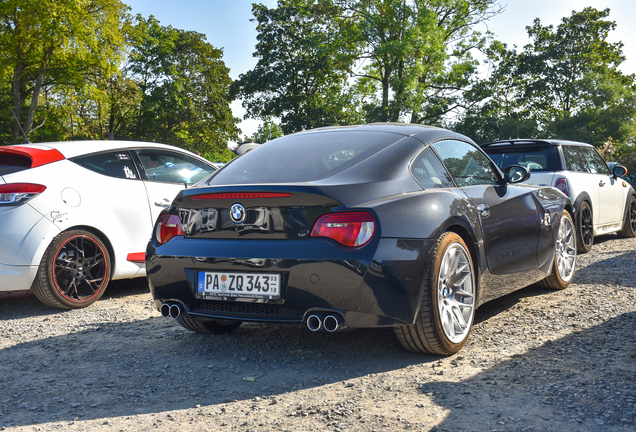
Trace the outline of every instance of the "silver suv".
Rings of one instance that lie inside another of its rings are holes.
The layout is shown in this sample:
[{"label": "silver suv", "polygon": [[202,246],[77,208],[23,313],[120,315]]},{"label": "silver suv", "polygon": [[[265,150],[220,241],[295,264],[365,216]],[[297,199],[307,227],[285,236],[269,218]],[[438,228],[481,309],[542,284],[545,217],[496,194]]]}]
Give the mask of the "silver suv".
[{"label": "silver suv", "polygon": [[616,164],[611,171],[606,162],[592,145],[583,143],[559,140],[546,140],[518,139],[482,144],[482,148],[501,169],[511,165],[521,165],[531,170],[531,176],[527,183],[543,186],[552,186],[560,190],[574,201],[577,230],[577,243],[579,252],[586,253],[592,248],[594,236],[616,232],[625,237],[636,237],[636,193],[629,183],[620,177],[627,173],[626,167]]}]

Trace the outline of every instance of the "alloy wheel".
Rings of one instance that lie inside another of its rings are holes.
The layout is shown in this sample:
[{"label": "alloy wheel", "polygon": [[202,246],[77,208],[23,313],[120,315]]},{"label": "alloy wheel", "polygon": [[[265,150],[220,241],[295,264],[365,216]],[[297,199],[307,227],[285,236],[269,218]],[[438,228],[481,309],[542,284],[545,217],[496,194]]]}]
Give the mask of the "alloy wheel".
[{"label": "alloy wheel", "polygon": [[574,227],[570,218],[568,217],[562,217],[558,231],[556,245],[556,253],[557,267],[560,277],[564,282],[568,282],[572,277],[574,273],[576,261],[576,244]]},{"label": "alloy wheel", "polygon": [[470,330],[474,312],[474,300],[475,290],[474,277],[469,255],[462,245],[454,243],[446,250],[441,264],[437,284],[437,302],[441,325],[446,336],[451,342],[458,343],[465,339]]},{"label": "alloy wheel", "polygon": [[89,299],[97,294],[104,284],[108,269],[103,250],[99,244],[89,237],[83,235],[79,235],[70,238],[61,245],[56,252],[53,277],[56,287],[63,296],[72,301],[83,301]]},{"label": "alloy wheel", "polygon": [[593,225],[591,209],[587,206],[582,209],[581,220],[581,238],[586,246],[591,246],[593,239]]}]

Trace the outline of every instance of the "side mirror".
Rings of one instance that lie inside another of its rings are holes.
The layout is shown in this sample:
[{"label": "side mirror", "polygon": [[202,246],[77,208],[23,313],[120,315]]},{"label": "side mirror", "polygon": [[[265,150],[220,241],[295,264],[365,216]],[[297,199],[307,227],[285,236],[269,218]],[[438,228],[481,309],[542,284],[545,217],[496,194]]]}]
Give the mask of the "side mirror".
[{"label": "side mirror", "polygon": [[522,166],[518,165],[512,165],[505,168],[504,173],[506,183],[514,184],[522,182],[527,180],[530,178],[531,174],[530,170]]},{"label": "side mirror", "polygon": [[628,171],[627,168],[621,165],[617,165],[613,167],[612,172],[612,173],[614,177],[621,177],[626,175]]}]

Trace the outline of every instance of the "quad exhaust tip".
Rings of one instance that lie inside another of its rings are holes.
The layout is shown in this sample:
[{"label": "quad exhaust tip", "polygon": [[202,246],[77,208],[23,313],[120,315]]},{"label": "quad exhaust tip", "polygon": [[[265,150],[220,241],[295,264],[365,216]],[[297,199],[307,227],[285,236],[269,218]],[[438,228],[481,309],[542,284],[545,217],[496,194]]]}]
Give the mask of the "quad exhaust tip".
[{"label": "quad exhaust tip", "polygon": [[181,315],[182,311],[182,306],[176,303],[163,303],[161,307],[161,312],[162,316],[166,317],[170,317],[174,319],[178,318]]},{"label": "quad exhaust tip", "polygon": [[344,327],[344,320],[341,314],[337,313],[330,312],[326,313],[315,313],[310,315],[307,319],[307,325],[308,329],[315,332],[323,329],[329,332],[334,332]]},{"label": "quad exhaust tip", "polygon": [[321,330],[323,326],[323,321],[320,315],[313,314],[308,317],[307,321],[307,325],[308,329],[315,332]]}]

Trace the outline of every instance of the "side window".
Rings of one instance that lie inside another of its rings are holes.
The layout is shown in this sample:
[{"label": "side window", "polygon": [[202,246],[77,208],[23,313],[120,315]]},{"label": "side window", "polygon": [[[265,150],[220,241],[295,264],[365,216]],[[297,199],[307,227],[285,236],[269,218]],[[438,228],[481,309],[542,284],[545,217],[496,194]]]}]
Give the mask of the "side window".
[{"label": "side window", "polygon": [[498,177],[493,167],[489,158],[476,147],[466,142],[453,140],[444,140],[431,144],[433,148],[441,158],[457,185],[461,187],[475,185],[494,184],[498,184]]},{"label": "side window", "polygon": [[584,155],[581,151],[581,148],[577,146],[571,146],[563,145],[562,148],[566,163],[566,169],[569,171],[587,173],[591,172],[588,166],[587,161]]},{"label": "side window", "polygon": [[190,185],[197,183],[202,180],[215,171],[215,168],[187,155],[167,150],[145,149],[139,149],[137,153],[149,180],[159,182],[178,183]]},{"label": "side window", "polygon": [[73,162],[85,168],[95,172],[101,174],[111,177],[123,179],[132,179],[136,180],[140,178],[129,151],[116,151],[114,152],[108,152],[79,157],[72,159]]},{"label": "side window", "polygon": [[604,174],[609,175],[611,174],[605,162],[602,158],[597,152],[595,148],[591,147],[581,147],[581,150],[584,155],[588,165],[591,173],[598,174]]},{"label": "side window", "polygon": [[455,187],[450,176],[438,158],[429,146],[417,155],[410,167],[411,173],[424,189],[436,188]]}]

